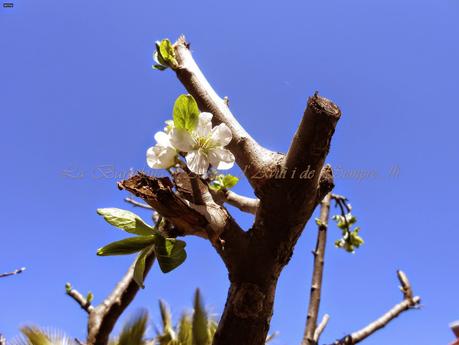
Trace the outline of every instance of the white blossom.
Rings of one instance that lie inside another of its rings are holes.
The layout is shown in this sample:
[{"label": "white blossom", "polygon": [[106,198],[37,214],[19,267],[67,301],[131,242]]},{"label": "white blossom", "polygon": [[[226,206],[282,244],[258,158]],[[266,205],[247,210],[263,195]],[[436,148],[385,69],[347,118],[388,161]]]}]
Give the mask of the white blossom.
[{"label": "white blossom", "polygon": [[175,164],[177,151],[175,149],[171,144],[169,135],[163,132],[157,132],[154,137],[157,142],[155,146],[149,148],[146,153],[147,163],[150,168],[161,169],[165,169],[169,168]]},{"label": "white blossom", "polygon": [[193,172],[200,175],[206,173],[210,164],[216,168],[222,170],[229,169],[233,166],[235,159],[232,153],[223,147],[229,144],[232,139],[232,135],[231,131],[225,124],[221,124],[213,128],[211,123],[212,117],[211,113],[204,112],[199,115],[198,124],[194,130],[190,131],[180,128],[172,128],[170,135],[170,143],[179,151],[187,153],[185,158],[188,168]]}]

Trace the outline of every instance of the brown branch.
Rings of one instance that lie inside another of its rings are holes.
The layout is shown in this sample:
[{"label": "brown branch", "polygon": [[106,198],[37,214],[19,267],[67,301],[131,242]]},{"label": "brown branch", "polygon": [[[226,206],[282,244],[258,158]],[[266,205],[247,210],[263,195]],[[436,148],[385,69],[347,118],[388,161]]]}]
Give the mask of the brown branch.
[{"label": "brown branch", "polygon": [[266,149],[259,145],[245,130],[239,123],[233,115],[224,99],[220,98],[205,77],[193,58],[188,44],[182,35],[174,45],[178,67],[174,69],[178,78],[187,90],[196,100],[201,111],[206,111],[213,114],[213,123],[216,125],[224,122],[230,129],[234,138],[227,147],[234,155],[237,163],[244,172],[249,181],[255,188],[262,180],[253,178],[256,174],[265,169],[272,166],[274,161],[280,157],[280,155]]},{"label": "brown branch", "polygon": [[321,96],[316,92],[313,96],[308,99],[308,105],[305,111],[301,122],[293,139],[289,150],[287,154],[285,164],[288,169],[305,169],[314,162],[317,158],[328,154],[331,138],[334,132],[336,124],[341,115],[340,109],[331,101]]},{"label": "brown branch", "polygon": [[6,342],[6,338],[1,334],[0,335],[0,345],[4,345],[8,344]]},{"label": "brown branch", "polygon": [[419,306],[421,300],[419,296],[414,297],[410,283],[405,274],[401,271],[397,271],[397,275],[401,285],[400,287],[404,297],[403,301],[393,307],[387,312],[379,318],[365,327],[337,341],[332,345],[353,345],[358,343],[365,339],[380,329],[386,326],[391,321],[400,315],[401,313]]},{"label": "brown branch", "polygon": [[87,300],[87,298],[83,296],[80,292],[70,286],[69,282],[66,286],[66,294],[75,300],[80,306],[83,310],[85,310],[89,315],[94,309],[94,308],[91,304],[91,302]]},{"label": "brown branch", "polygon": [[135,207],[145,208],[146,209],[153,210],[153,209],[150,205],[140,202],[137,201],[131,198],[127,197],[123,200],[126,202],[131,204]]},{"label": "brown branch", "polygon": [[314,258],[313,270],[309,302],[306,325],[302,345],[315,345],[319,341],[315,337],[316,330],[318,329],[317,323],[321,297],[323,274],[325,253],[327,237],[327,229],[328,225],[331,195],[329,192],[321,202],[320,217],[318,223],[318,233],[316,247],[313,253]]},{"label": "brown branch", "polygon": [[[124,276],[118,283],[116,287],[106,299],[89,313],[87,345],[106,345],[108,342],[110,334],[116,322],[121,315],[134,298],[139,290],[139,286],[134,279],[134,273],[135,261]],[[144,277],[147,275],[153,264],[155,256],[153,252],[146,257]]]},{"label": "brown branch", "polygon": [[10,276],[19,274],[25,271],[27,269],[24,267],[17,269],[11,272],[7,272],[2,274],[0,274],[0,278],[2,278]]}]

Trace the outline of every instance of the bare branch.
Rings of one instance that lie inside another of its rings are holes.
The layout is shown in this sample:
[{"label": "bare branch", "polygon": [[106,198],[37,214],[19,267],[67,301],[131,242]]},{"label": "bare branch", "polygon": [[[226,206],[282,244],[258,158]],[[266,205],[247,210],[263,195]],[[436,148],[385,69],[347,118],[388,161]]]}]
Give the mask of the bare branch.
[{"label": "bare branch", "polygon": [[281,156],[260,146],[245,130],[239,123],[233,115],[224,99],[220,98],[205,77],[193,58],[188,44],[182,35],[174,45],[178,66],[175,70],[178,78],[191,95],[195,98],[201,110],[210,112],[214,115],[213,120],[214,124],[225,123],[232,130],[233,139],[228,146],[229,150],[234,154],[237,164],[239,165],[254,188],[262,181],[259,179],[255,179],[254,176],[267,167],[272,166],[274,161]]},{"label": "bare branch", "polygon": [[68,283],[66,286],[66,294],[68,295],[76,301],[80,306],[83,310],[85,310],[89,315],[94,309],[94,307],[90,304],[92,303],[78,291],[75,289]]},{"label": "bare branch", "polygon": [[[135,261],[130,267],[124,277],[120,280],[115,288],[107,298],[99,305],[92,310],[89,315],[88,326],[88,332],[87,345],[106,345],[110,334],[116,322],[121,315],[134,298],[139,290],[139,286],[134,279],[134,275]],[[153,251],[146,257],[144,277],[146,277],[153,264],[155,256]]]},{"label": "bare branch", "polygon": [[235,207],[244,212],[255,214],[258,208],[259,203],[259,199],[251,198],[244,196],[238,194],[232,191],[228,190],[225,193],[225,202]]},{"label": "bare branch", "polygon": [[4,345],[8,344],[6,342],[6,338],[1,334],[0,335],[0,345]]},{"label": "bare branch", "polygon": [[25,271],[27,269],[24,267],[17,269],[11,272],[7,272],[2,274],[0,274],[0,278],[2,278],[10,276],[19,274]]},{"label": "bare branch", "polygon": [[321,297],[324,262],[327,236],[327,232],[329,217],[331,195],[329,192],[321,202],[320,217],[318,223],[318,233],[315,251],[313,252],[314,258],[313,270],[308,311],[306,325],[302,345],[315,345],[319,340],[315,338],[316,330],[318,329],[317,324],[319,310]]},{"label": "bare branch", "polygon": [[379,318],[365,327],[333,343],[333,345],[353,345],[358,343],[365,339],[380,329],[386,326],[391,321],[400,315],[401,313],[419,306],[421,300],[419,296],[413,297],[412,289],[408,279],[402,271],[398,271],[397,274],[399,280],[401,284],[401,288],[404,298],[402,302],[396,305]]},{"label": "bare branch", "polygon": [[239,209],[240,211],[252,214],[256,214],[259,204],[259,199],[252,198],[241,195],[229,190],[223,190],[215,191],[210,189],[212,196],[216,203],[221,204],[227,203]]},{"label": "bare branch", "polygon": [[321,335],[326,327],[330,318],[331,317],[327,314],[324,314],[324,315],[321,321],[317,327],[314,333],[314,339],[315,343],[318,343],[319,340]]},{"label": "bare branch", "polygon": [[127,197],[123,200],[126,202],[131,204],[135,207],[139,207],[151,210],[153,210],[153,209],[150,205],[140,202],[137,201],[131,198]]}]

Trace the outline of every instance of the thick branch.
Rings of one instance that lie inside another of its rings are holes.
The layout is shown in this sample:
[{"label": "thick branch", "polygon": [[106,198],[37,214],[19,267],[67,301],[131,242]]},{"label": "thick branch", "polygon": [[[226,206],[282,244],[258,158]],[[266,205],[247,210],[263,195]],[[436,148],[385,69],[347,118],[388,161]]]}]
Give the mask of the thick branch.
[{"label": "thick branch", "polygon": [[118,183],[119,188],[127,190],[136,196],[142,199],[162,216],[167,219],[173,224],[175,229],[180,236],[189,235],[195,235],[206,238],[208,237],[206,230],[208,223],[204,216],[192,208],[181,198],[174,193],[172,184],[168,177],[160,178],[153,177],[140,173],[128,179]]},{"label": "thick branch", "polygon": [[27,269],[24,267],[17,269],[11,272],[7,272],[2,274],[0,274],[0,278],[2,278],[10,276],[19,274],[25,271]]},{"label": "thick branch", "polygon": [[[87,345],[106,345],[108,342],[110,334],[116,322],[121,315],[134,298],[139,290],[139,286],[134,279],[134,273],[135,261],[130,267],[124,277],[120,280],[115,288],[107,298],[99,305],[90,312],[88,323],[88,332]],[[153,264],[155,256],[153,252],[146,258],[144,276],[145,278]]]},{"label": "thick branch", "polygon": [[[214,202],[208,188],[198,177],[191,180],[186,173],[174,173],[174,180],[177,193],[172,190],[172,182],[167,178],[156,178],[138,172],[138,174],[118,184],[120,188],[129,191],[146,202],[174,226],[174,233],[170,236],[179,236],[194,235],[208,239],[219,253],[227,267],[232,267],[245,249],[247,244],[246,234],[229,214],[226,209]],[[204,205],[197,205],[192,202],[197,192],[202,198]]]},{"label": "thick branch", "polygon": [[262,181],[254,178],[255,175],[273,164],[274,160],[279,157],[277,154],[266,149],[261,146],[249,135],[232,114],[225,101],[218,96],[203,74],[193,58],[188,44],[182,36],[175,44],[175,54],[179,66],[175,70],[178,78],[191,95],[195,98],[201,111],[211,112],[214,116],[213,120],[214,124],[225,123],[231,130],[234,138],[228,146],[229,150],[234,154],[237,163],[241,168],[250,182],[255,187]]},{"label": "thick branch", "polygon": [[83,296],[80,292],[70,286],[69,287],[66,291],[66,293],[78,303],[83,310],[85,310],[89,315],[94,309],[94,308],[91,304],[87,299],[87,298]]},{"label": "thick branch", "polygon": [[307,318],[305,330],[302,345],[315,345],[319,341],[314,337],[317,327],[317,323],[321,297],[324,263],[327,235],[327,231],[329,215],[331,195],[329,192],[321,202],[320,218],[319,218],[317,242],[315,251],[313,252],[314,258],[313,270]]},{"label": "thick branch", "polygon": [[328,150],[330,145],[330,141],[335,129],[336,124],[341,115],[340,109],[331,101],[321,96],[316,92],[313,97],[309,97],[307,107],[305,111],[301,122],[293,139],[285,161],[285,166],[289,169],[305,169],[312,164],[317,158],[328,154]]},{"label": "thick branch", "polygon": [[365,339],[380,329],[384,327],[391,321],[397,317],[402,313],[420,305],[420,297],[418,296],[413,297],[413,294],[411,286],[406,276],[402,271],[398,271],[397,273],[401,286],[401,290],[404,296],[402,303],[397,304],[382,316],[362,329],[351,334],[332,344],[335,345],[353,345],[358,343]]}]

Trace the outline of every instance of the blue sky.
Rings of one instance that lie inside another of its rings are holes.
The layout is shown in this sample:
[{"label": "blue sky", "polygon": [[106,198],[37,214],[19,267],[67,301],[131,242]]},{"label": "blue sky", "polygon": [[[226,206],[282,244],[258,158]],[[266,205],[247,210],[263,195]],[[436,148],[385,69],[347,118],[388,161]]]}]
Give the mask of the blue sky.
[{"label": "blue sky", "polygon": [[[395,269],[406,270],[416,292],[423,297],[423,309],[407,313],[370,339],[365,344],[446,344],[453,338],[447,323],[459,318],[458,281],[457,174],[458,165],[457,114],[459,44],[458,1],[340,0],[273,2],[211,1],[165,2],[15,0],[13,9],[0,8],[0,137],[2,195],[1,202],[0,272],[26,265],[25,274],[0,280],[0,332],[11,338],[24,323],[56,327],[83,339],[85,332],[85,314],[64,293],[64,283],[69,281],[82,292],[92,290],[98,303],[111,289],[135,257],[96,257],[96,248],[126,235],[106,224],[94,211],[100,207],[129,208],[115,184],[130,168],[145,169],[145,149],[153,144],[153,135],[171,115],[173,102],[184,90],[170,71],[161,73],[151,69],[154,40],[168,37],[172,40],[185,33],[192,45],[194,56],[217,91],[230,97],[232,110],[250,133],[262,144],[274,150],[286,152],[308,98],[316,90],[340,104],[343,114],[334,137],[328,161],[338,169],[335,192],[350,197],[366,243],[354,256],[334,248],[332,241],[340,236],[337,228],[331,228],[325,270],[325,289],[321,311],[332,315],[322,340],[327,343],[367,324],[401,300]],[[182,267],[164,276],[155,266],[140,294],[124,316],[143,306],[149,309],[158,322],[157,299],[166,298],[176,316],[190,305],[194,288],[201,287],[208,307],[216,314],[222,313],[228,285],[225,270],[218,256],[204,240],[188,238],[188,259]],[[300,344],[305,318],[316,226],[308,224],[290,263],[280,278],[271,330],[279,330],[278,345]],[[232,210],[247,229],[252,218]],[[81,179],[65,177],[63,171],[82,172]],[[246,182],[235,187],[238,192],[251,195]],[[361,180],[354,177],[358,172],[372,175]],[[148,211],[135,210],[148,220]],[[400,174],[389,174],[395,168]]]}]

